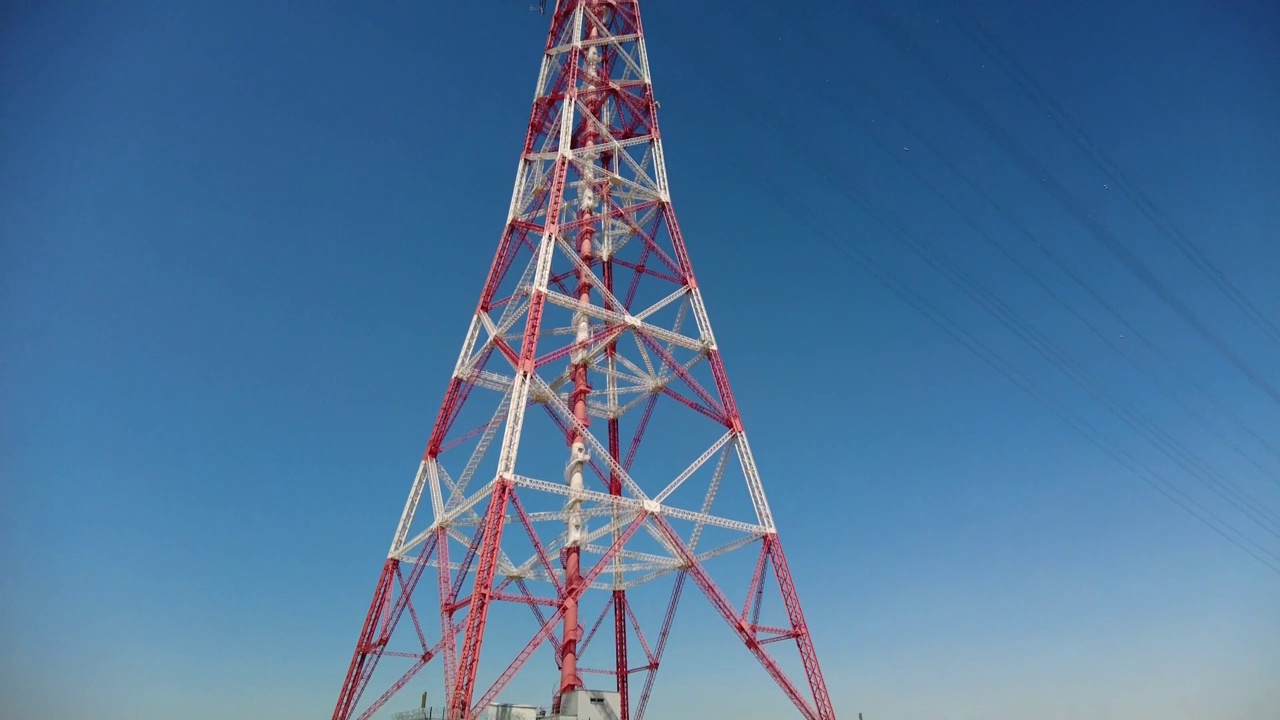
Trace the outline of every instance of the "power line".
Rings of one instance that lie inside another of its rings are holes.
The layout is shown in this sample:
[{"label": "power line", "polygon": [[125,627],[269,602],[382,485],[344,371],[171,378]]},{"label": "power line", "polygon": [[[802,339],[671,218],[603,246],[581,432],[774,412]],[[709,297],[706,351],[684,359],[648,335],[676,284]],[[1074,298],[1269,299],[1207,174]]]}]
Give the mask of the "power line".
[{"label": "power line", "polygon": [[878,25],[882,34],[893,43],[902,54],[917,64],[928,78],[951,102],[989,135],[1026,175],[1039,180],[1045,191],[1069,212],[1083,228],[1184,322],[1196,332],[1274,402],[1280,406],[1280,390],[1253,368],[1205,323],[1102,223],[1092,218],[1080,202],[1037,160],[1011,137],[988,112],[971,98],[945,81],[945,74],[901,24],[868,2],[858,2],[851,5],[870,25]]},{"label": "power line", "polygon": [[[1121,312],[1051,250],[1044,245],[999,202],[961,170],[944,151],[934,145],[904,117],[893,110],[891,102],[851,72],[849,76],[862,94],[873,98],[893,114],[895,120],[905,129],[917,137],[919,145],[929,150],[958,178],[978,194],[1059,270],[1072,280],[1124,327],[1129,335],[1140,342],[1179,377],[1179,381],[1197,390],[1244,432],[1280,459],[1280,450],[1256,432],[1198,382],[1183,371],[1161,350],[1149,340]],[[1190,406],[1171,388],[1138,364],[1131,354],[1124,352],[1107,336],[1018,259],[1007,247],[982,229],[942,191],[876,135],[864,120],[856,125],[879,149],[911,174],[952,210],[986,242],[994,247],[1020,271],[1078,320],[1114,352],[1141,374],[1152,379],[1159,389],[1201,424],[1223,444],[1246,460],[1268,480],[1280,484],[1280,477],[1263,467],[1200,412]],[[835,100],[824,86],[811,81],[806,85],[823,99],[852,125],[850,113]],[[815,46],[820,44],[802,23],[796,27]]]},{"label": "power line", "polygon": [[[915,144],[930,151],[948,170],[979,195],[992,207],[1056,268],[1083,290],[1109,315],[1126,328],[1126,335],[1139,343],[1175,375],[1178,383],[1194,390],[1235,426],[1276,459],[1280,459],[1280,448],[1261,435],[1194,377],[1181,368],[1166,352],[1156,345],[1112,303],[1105,298],[1086,280],[1073,270],[1054,252],[1043,244],[995,198],[963,172],[945,151],[935,145],[905,117],[894,109],[893,103],[871,85],[861,81],[850,71],[849,77],[854,80],[860,93],[875,99],[901,127],[916,137]],[[1174,390],[1157,380],[1158,385],[1181,407],[1200,422],[1223,444],[1243,457],[1269,481],[1280,485],[1280,476],[1264,468],[1205,417],[1182,401]],[[923,182],[928,183],[916,169],[905,162],[898,153],[891,153],[892,159]],[[1122,352],[1109,340],[1107,344],[1138,371],[1145,374],[1130,354]],[[863,122],[862,130],[883,148],[888,149]],[[815,46],[818,42],[802,23],[797,26]],[[812,82],[809,86],[823,94],[823,89]],[[935,193],[946,201],[947,197],[931,186]],[[837,104],[828,98],[831,105]]]},{"label": "power line", "polygon": [[1167,241],[1179,250],[1191,263],[1204,276],[1255,324],[1270,339],[1280,345],[1280,328],[1257,308],[1243,293],[1206,255],[1200,247],[1180,230],[1166,213],[1139,188],[1135,186],[1061,106],[1048,95],[971,13],[957,4],[958,28],[996,64],[1025,95],[1044,110],[1052,122],[1125,197],[1157,228]]},{"label": "power line", "polygon": [[[921,259],[944,276],[1018,337],[1132,429],[1212,491],[1270,534],[1279,537],[1280,517],[1238,485],[1212,469],[1184,444],[1162,429],[1146,415],[1116,397],[1065,351],[1019,317],[1012,308],[938,251],[918,242],[889,212],[867,200],[867,192],[841,186],[837,189],[851,202],[860,207]],[[943,193],[917,173],[913,173],[981,237],[1004,253],[1014,265],[1100,337],[1100,331],[1014,257],[1004,246],[979,227]],[[843,180],[844,184],[856,186],[856,181],[830,162],[829,154],[815,153],[797,145],[796,138],[804,136],[797,127],[785,125],[785,120],[772,123],[781,142],[806,161],[816,173]],[[819,87],[810,84],[811,88],[850,122],[847,114]],[[889,150],[864,126],[863,131],[879,144],[880,148],[899,161],[898,153]]]}]

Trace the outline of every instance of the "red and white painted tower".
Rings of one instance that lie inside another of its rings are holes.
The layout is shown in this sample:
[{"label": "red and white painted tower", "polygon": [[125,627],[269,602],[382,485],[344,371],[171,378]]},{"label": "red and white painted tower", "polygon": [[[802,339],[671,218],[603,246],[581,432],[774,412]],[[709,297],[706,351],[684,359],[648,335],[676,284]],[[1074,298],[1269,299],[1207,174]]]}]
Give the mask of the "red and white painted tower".
[{"label": "red and white painted tower", "polygon": [[[429,664],[440,665],[449,720],[471,720],[484,712],[518,673],[539,671],[530,658],[545,646],[551,712],[583,717],[584,677],[599,677],[620,720],[642,720],[686,581],[691,581],[807,720],[833,720],[833,708],[671,201],[638,5],[635,0],[559,0],[554,11],[504,231],[382,571],[333,715],[334,720],[370,717]],[[381,660],[403,667],[379,696],[364,698]],[[790,678],[773,652],[789,644],[802,681]],[[524,607],[523,623],[488,621],[499,606]],[[481,653],[506,669],[484,678]],[[646,628],[643,604],[666,607]],[[767,603],[777,603],[777,622],[760,617]],[[608,660],[587,664],[592,649]]]}]

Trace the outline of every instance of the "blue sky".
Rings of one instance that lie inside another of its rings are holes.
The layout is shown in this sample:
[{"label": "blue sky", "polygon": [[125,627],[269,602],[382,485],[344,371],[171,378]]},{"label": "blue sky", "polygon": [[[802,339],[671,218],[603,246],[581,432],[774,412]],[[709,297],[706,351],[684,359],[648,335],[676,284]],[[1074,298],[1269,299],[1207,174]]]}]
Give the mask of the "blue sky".
[{"label": "blue sky", "polygon": [[[1238,542],[1280,567],[1280,538],[1264,527],[1280,508],[1280,409],[1263,388],[1280,382],[1280,349],[1172,245],[1092,159],[962,31],[952,2],[872,3],[865,12],[834,2],[790,6],[647,3],[645,23],[675,204],[842,717],[1266,718],[1280,705],[1280,576],[1169,501],[860,268],[845,251],[862,253],[1103,438],[1215,515]],[[0,714],[10,717],[191,718],[328,716],[374,581],[501,229],[546,27],[519,2],[338,4],[138,3],[8,3],[0,13],[2,313],[0,567]],[[1077,129],[1272,322],[1280,322],[1280,15],[1264,2],[966,4],[967,8]],[[716,709],[764,719],[787,707],[725,629],[697,623],[706,606],[693,596],[650,713]],[[1084,370],[1091,396],[910,249],[914,243],[955,264]],[[1203,324],[1198,333],[1104,247],[1113,237]],[[1108,409],[1108,402],[1149,419],[1181,464]],[[1222,478],[1249,498],[1230,505],[1203,481]]]}]

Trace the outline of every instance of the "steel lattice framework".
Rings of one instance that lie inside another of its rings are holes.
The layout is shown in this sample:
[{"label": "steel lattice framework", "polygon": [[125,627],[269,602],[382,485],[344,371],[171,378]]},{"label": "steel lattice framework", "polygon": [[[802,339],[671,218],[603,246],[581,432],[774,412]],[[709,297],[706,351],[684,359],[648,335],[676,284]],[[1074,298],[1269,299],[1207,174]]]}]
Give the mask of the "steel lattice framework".
[{"label": "steel lattice framework", "polygon": [[[622,720],[642,719],[685,585],[691,580],[806,719],[832,720],[833,708],[670,198],[638,5],[624,0],[560,0],[554,11],[504,231],[365,619],[333,719],[369,718],[431,661],[442,666],[447,708],[453,720],[472,720],[493,702],[539,647],[548,646],[558,670],[552,696],[584,687],[583,674],[609,675],[621,696]],[[491,610],[502,603],[528,607],[534,630],[497,678],[481,686],[479,668]],[[662,583],[666,612],[645,631],[630,593]],[[376,667],[388,656],[412,661],[385,692],[360,708]],[[711,566],[730,555],[748,558],[736,571],[745,592],[736,604],[713,578]],[[601,628],[612,625],[614,643],[601,667],[579,664]],[[772,650],[783,641],[795,644],[805,684],[790,679]],[[781,598],[776,625],[761,620],[769,596]],[[579,614],[588,605],[595,622],[587,633]],[[435,617],[422,615],[427,595],[434,595]],[[408,638],[410,650],[396,650],[393,637]],[[664,427],[671,437],[641,445]]]}]

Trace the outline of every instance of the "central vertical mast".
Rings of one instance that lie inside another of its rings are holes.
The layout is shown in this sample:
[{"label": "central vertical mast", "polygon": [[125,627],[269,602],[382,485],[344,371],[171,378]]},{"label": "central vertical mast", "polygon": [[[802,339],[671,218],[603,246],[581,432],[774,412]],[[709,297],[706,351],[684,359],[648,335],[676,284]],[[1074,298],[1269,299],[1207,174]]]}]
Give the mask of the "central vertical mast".
[{"label": "central vertical mast", "polygon": [[[578,423],[569,433],[570,460],[567,469],[567,482],[572,493],[566,505],[564,612],[561,658],[561,675],[555,705],[562,694],[583,687],[577,668],[578,643],[580,632],[578,601],[570,592],[580,584],[580,548],[583,534],[582,501],[575,495],[584,489],[584,467],[588,459],[585,439],[580,428],[590,427],[587,400],[591,387],[588,375],[590,354],[590,317],[579,309],[573,316],[575,348],[571,356],[573,388],[570,395],[570,406]],[[592,121],[598,117],[604,99],[598,91],[601,61],[600,49],[593,43],[599,35],[595,23],[586,23],[583,40],[587,47],[582,59],[580,95],[588,109],[575,129],[572,144],[574,150],[582,149],[577,197],[579,230],[576,239],[576,249],[581,262],[577,276],[576,296],[582,306],[590,305],[593,276],[590,270],[594,255],[595,217],[598,204],[595,167],[599,153],[592,151],[599,137]],[[607,23],[600,11],[608,9],[593,7],[588,5],[589,12]]]}]

